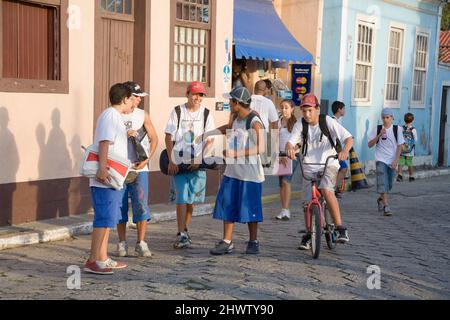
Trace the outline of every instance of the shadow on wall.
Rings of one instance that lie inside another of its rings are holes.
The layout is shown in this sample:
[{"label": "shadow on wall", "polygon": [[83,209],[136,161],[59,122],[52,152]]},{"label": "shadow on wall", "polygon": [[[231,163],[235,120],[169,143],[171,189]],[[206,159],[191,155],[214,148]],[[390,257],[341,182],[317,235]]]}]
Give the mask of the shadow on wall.
[{"label": "shadow on wall", "polygon": [[67,145],[66,138],[64,133],[60,126],[60,121],[61,115],[59,109],[54,109],[51,116],[52,128],[46,141],[46,128],[40,123],[36,129],[36,138],[39,146],[40,152],[38,164],[39,181],[34,183],[38,186],[37,195],[37,201],[36,218],[37,220],[57,218],[69,215],[69,205],[68,201],[69,195],[70,179],[54,179],[54,177],[63,176],[67,176],[67,172],[72,172],[72,162]]},{"label": "shadow on wall", "polygon": [[0,226],[5,225],[12,225],[13,203],[13,196],[16,189],[16,176],[20,163],[19,156],[15,139],[12,133],[8,128],[9,118],[8,110],[4,107],[0,107],[0,184]]}]

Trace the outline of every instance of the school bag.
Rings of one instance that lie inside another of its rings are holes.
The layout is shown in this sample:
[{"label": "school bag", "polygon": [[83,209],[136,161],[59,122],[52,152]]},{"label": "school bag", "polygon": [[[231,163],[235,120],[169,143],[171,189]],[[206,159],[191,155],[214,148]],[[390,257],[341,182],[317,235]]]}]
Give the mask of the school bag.
[{"label": "school bag", "polygon": [[415,148],[415,141],[413,131],[416,128],[412,127],[403,126],[403,135],[405,143],[403,144],[402,149],[402,155],[411,154],[412,152]]},{"label": "school bag", "polygon": [[[323,138],[325,136],[329,141],[333,149],[335,149],[337,153],[343,152],[342,151],[342,145],[339,139],[337,137],[336,139],[336,143],[333,139],[329,130],[326,120],[327,116],[325,115],[320,115],[319,118],[319,125],[321,132],[320,142]],[[305,157],[308,151],[308,137],[309,125],[303,117],[302,122],[303,129],[302,132],[302,142],[303,140],[302,149],[302,155]]]},{"label": "school bag", "polygon": [[[252,127],[251,125],[254,118],[257,117],[260,121],[263,128],[264,129],[266,128],[265,127],[261,118],[259,115],[256,111],[252,111],[248,116],[246,120],[246,129],[247,131],[253,128]],[[260,157],[263,168],[270,168],[271,166],[271,157],[267,155],[271,151],[267,148],[265,154],[260,154]],[[268,142],[267,137],[270,135],[266,135],[266,145],[267,146],[271,145]]]}]

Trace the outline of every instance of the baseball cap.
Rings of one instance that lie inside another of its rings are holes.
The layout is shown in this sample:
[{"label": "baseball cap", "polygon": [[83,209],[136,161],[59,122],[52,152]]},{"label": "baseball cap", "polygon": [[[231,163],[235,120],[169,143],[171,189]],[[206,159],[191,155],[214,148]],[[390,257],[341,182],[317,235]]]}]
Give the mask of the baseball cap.
[{"label": "baseball cap", "polygon": [[203,83],[202,82],[194,81],[195,82],[191,82],[188,88],[188,93],[195,94],[201,94],[206,95],[206,89]]},{"label": "baseball cap", "polygon": [[239,102],[247,105],[251,103],[251,97],[250,93],[247,88],[243,87],[235,87],[230,93],[226,93],[222,96],[226,99],[233,99]]},{"label": "baseball cap", "polygon": [[136,82],[128,81],[130,82],[125,82],[124,84],[130,87],[132,91],[132,94],[135,96],[141,97],[145,97],[149,95],[149,94],[143,91],[139,85],[140,84],[134,83]]},{"label": "baseball cap", "polygon": [[317,98],[314,94],[310,93],[303,96],[302,102],[300,106],[301,107],[306,106],[315,107],[319,106],[319,103]]},{"label": "baseball cap", "polygon": [[384,108],[382,111],[382,117],[389,116],[393,117],[394,116],[393,114],[393,110],[389,108]]}]

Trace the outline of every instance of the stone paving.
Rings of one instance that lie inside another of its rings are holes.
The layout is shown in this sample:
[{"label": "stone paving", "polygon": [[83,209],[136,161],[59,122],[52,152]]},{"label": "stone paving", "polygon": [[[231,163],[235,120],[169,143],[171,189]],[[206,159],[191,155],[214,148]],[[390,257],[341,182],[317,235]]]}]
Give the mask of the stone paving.
[{"label": "stone paving", "polygon": [[[234,240],[237,251],[231,255],[218,257],[209,255],[209,250],[221,236],[222,224],[208,216],[194,218],[190,232],[194,242],[193,248],[182,251],[171,249],[176,231],[175,221],[152,224],[149,228],[149,245],[155,257],[149,259],[130,257],[122,259],[130,266],[126,269],[117,271],[111,276],[98,276],[81,273],[81,290],[71,290],[67,288],[67,267],[71,265],[82,266],[86,260],[91,236],[81,236],[65,241],[18,248],[0,252],[0,299],[231,299],[450,299],[450,177],[446,176],[409,183],[396,184],[391,200],[394,217],[384,217],[377,212],[375,188],[346,194],[341,202],[344,220],[349,229],[351,241],[348,245],[339,245],[334,252],[324,247],[318,260],[313,260],[310,253],[297,250],[301,235],[298,231],[304,228],[303,217],[298,204],[300,200],[293,200],[293,218],[288,222],[275,221],[273,217],[278,214],[279,202],[265,205],[265,222],[260,225],[259,236],[262,252],[258,257],[245,255],[247,229],[245,225],[236,225]],[[377,265],[381,270],[381,289],[370,290],[367,286],[367,267]],[[129,230],[130,253],[134,251],[135,230]],[[113,258],[117,239],[113,231],[109,248]]]}]

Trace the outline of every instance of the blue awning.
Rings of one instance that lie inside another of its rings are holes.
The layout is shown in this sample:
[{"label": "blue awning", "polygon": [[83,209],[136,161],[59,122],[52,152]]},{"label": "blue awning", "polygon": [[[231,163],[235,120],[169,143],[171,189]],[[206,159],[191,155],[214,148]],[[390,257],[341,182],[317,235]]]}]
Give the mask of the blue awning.
[{"label": "blue awning", "polygon": [[307,50],[303,48],[287,29],[279,17],[274,8],[271,0],[234,0],[234,41],[236,58],[241,59],[243,58],[257,60],[263,60],[282,61],[312,64],[314,63],[314,57]]}]

